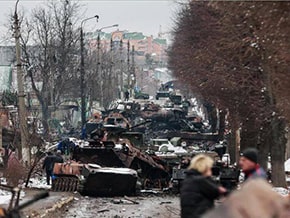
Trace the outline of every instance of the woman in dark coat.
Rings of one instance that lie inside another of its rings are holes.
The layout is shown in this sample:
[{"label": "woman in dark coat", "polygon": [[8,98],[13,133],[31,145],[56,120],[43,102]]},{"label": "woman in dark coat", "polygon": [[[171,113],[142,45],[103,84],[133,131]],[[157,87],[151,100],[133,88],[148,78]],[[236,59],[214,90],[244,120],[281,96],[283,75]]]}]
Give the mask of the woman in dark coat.
[{"label": "woman in dark coat", "polygon": [[200,217],[214,206],[214,200],[218,198],[222,194],[226,193],[226,189],[222,187],[215,184],[209,177],[213,175],[211,169],[213,165],[213,160],[208,156],[202,154],[196,156],[192,159],[187,171],[186,172],[186,177],[182,184],[181,191],[181,218],[198,218]]}]

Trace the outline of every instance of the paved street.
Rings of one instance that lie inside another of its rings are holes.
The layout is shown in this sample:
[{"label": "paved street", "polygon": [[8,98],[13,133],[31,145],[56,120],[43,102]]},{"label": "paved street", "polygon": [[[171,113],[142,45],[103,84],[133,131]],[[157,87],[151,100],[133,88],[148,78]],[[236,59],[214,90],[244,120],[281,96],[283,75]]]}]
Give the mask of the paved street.
[{"label": "paved street", "polygon": [[51,215],[45,217],[65,217],[67,218],[72,217],[76,217],[80,218],[85,217],[87,218],[92,217],[106,217],[123,218],[127,217],[136,218],[148,218],[152,217],[169,218],[175,218],[180,217],[179,212],[180,214],[179,199],[177,196],[153,196],[149,197],[129,197],[134,201],[139,202],[139,204],[135,204],[121,197],[109,198],[97,198],[79,197],[75,197],[75,198],[72,204],[69,204],[62,209]]}]

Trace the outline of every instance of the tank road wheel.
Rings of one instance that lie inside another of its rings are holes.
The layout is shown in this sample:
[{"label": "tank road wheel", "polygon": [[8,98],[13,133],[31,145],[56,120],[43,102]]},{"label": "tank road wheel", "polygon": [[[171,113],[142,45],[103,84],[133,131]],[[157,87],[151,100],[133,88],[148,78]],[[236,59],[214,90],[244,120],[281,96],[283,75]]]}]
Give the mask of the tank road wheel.
[{"label": "tank road wheel", "polygon": [[81,194],[83,194],[85,189],[85,180],[80,180],[79,182],[78,180],[78,184],[77,191]]},{"label": "tank road wheel", "polygon": [[57,182],[57,178],[56,178],[52,180],[52,190],[55,191],[56,191]]},{"label": "tank road wheel", "polygon": [[75,178],[75,186],[74,191],[77,191],[80,183],[79,178]]},{"label": "tank road wheel", "polygon": [[78,182],[79,184],[78,178],[69,178],[68,184],[67,188],[68,186],[68,190],[66,191],[73,192],[77,191],[78,187]]},{"label": "tank road wheel", "polygon": [[58,191],[61,191],[66,192],[67,184],[67,178],[62,178],[61,181],[60,190]]},{"label": "tank road wheel", "polygon": [[78,190],[79,183],[79,179],[76,177],[58,177],[53,180],[52,186],[52,190],[54,191],[69,192],[73,192]]},{"label": "tank road wheel", "polygon": [[67,189],[68,192],[73,192],[74,188],[73,184],[74,186],[74,178],[68,178]]},{"label": "tank road wheel", "polygon": [[57,186],[56,187],[56,191],[59,191],[57,192],[61,191],[62,185],[62,178],[58,178]]},{"label": "tank road wheel", "polygon": [[63,181],[63,187],[62,191],[68,192],[70,188],[70,178],[64,178]]}]

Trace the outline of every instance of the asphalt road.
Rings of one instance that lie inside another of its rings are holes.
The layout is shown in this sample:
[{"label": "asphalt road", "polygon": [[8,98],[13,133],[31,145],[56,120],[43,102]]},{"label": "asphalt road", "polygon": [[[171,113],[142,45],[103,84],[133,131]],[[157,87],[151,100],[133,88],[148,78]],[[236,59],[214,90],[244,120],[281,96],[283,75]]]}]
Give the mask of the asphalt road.
[{"label": "asphalt road", "polygon": [[108,198],[93,198],[89,197],[77,196],[71,204],[65,206],[61,209],[55,212],[50,216],[45,217],[60,217],[58,218],[66,217],[64,218],[75,217],[80,218],[84,217],[88,218],[92,217],[125,218],[154,218],[158,217],[163,218],[176,218],[180,217],[179,196],[155,196],[133,197],[126,198],[122,197]]}]

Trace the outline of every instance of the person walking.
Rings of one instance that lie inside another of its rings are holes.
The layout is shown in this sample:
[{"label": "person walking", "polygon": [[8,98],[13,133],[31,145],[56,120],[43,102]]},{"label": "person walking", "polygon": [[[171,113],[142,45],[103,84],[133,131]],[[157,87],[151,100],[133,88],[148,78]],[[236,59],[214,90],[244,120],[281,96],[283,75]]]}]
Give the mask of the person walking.
[{"label": "person walking", "polygon": [[43,167],[42,168],[44,169],[46,173],[46,177],[47,185],[50,185],[50,179],[52,176],[54,163],[53,159],[53,155],[52,152],[47,152],[47,156],[45,158],[43,163]]},{"label": "person walking", "polygon": [[44,160],[43,165],[43,169],[45,169],[46,173],[46,177],[47,185],[50,185],[50,179],[52,178],[53,174],[54,164],[57,163],[63,163],[64,161],[60,150],[57,150],[56,155],[52,155],[54,154],[51,152],[46,153],[48,154]]},{"label": "person walking", "polygon": [[212,167],[214,162],[213,159],[208,156],[203,154],[199,154],[194,157],[191,161],[187,171],[186,172],[186,177],[182,183],[180,192],[181,214],[181,218],[198,218],[200,217],[209,210],[214,207],[214,200],[218,198],[220,195],[228,193],[224,187],[216,185],[210,178],[212,175]]},{"label": "person walking", "polygon": [[126,90],[124,94],[125,94],[125,101],[128,101],[129,99],[130,94],[128,90]]},{"label": "person walking", "polygon": [[239,159],[239,164],[245,176],[245,180],[249,179],[250,178],[262,178],[267,179],[267,175],[263,168],[258,164],[258,150],[255,148],[246,148],[241,154],[240,161]]}]

